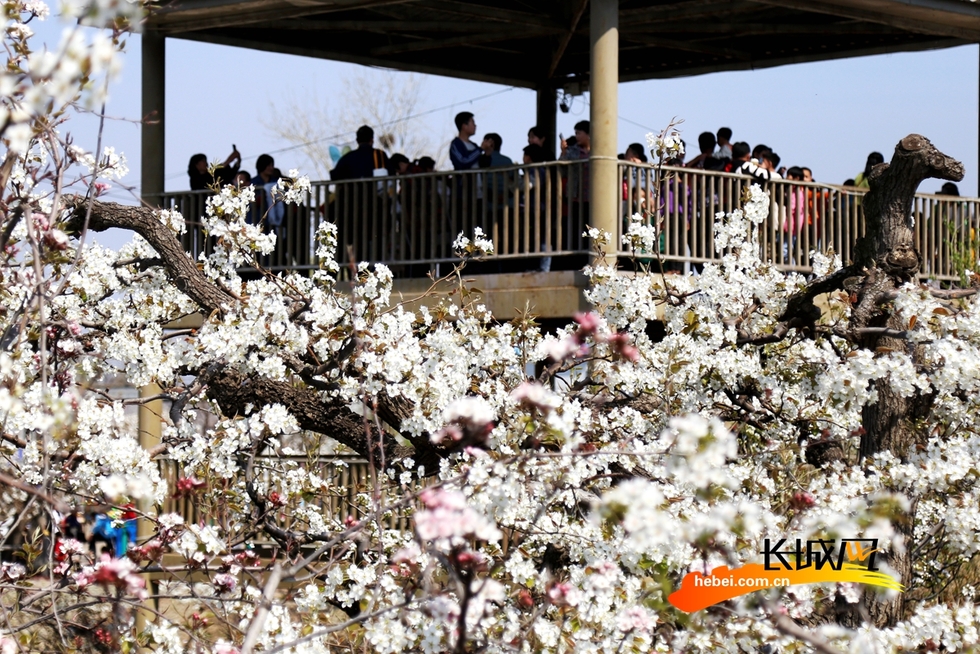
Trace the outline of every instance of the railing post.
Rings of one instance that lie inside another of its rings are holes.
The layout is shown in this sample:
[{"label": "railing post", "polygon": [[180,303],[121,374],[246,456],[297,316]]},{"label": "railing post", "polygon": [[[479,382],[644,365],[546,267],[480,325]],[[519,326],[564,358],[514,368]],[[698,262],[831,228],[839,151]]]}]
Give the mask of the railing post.
[{"label": "railing post", "polygon": [[615,255],[619,248],[618,237],[620,232],[618,211],[622,192],[618,172],[617,148],[618,96],[618,22],[619,0],[592,0],[590,25],[591,47],[590,98],[591,107],[590,120],[591,133],[590,178],[591,197],[590,225],[612,235],[610,243],[605,246],[602,259],[611,264],[615,263]]}]

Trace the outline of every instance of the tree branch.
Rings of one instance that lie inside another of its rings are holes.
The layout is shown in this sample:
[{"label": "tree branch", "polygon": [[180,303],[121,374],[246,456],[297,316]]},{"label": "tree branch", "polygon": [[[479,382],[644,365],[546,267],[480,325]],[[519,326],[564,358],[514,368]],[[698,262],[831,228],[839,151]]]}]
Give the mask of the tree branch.
[{"label": "tree branch", "polygon": [[772,621],[777,630],[786,635],[808,644],[821,654],[844,654],[829,644],[826,640],[815,634],[807,631],[800,626],[788,616],[780,612],[779,607],[769,603],[767,607]]},{"label": "tree branch", "polygon": [[159,254],[171,280],[177,288],[197,303],[205,312],[222,314],[237,303],[234,298],[211,282],[198,268],[196,264],[187,254],[173,232],[157,217],[157,210],[147,207],[129,206],[86,199],[78,196],[65,198],[65,203],[71,212],[66,225],[66,231],[76,233],[83,229],[85,217],[85,207],[91,204],[88,226],[92,231],[101,232],[114,228],[130,230],[142,236]]},{"label": "tree branch", "polygon": [[42,490],[2,473],[0,473],[0,484],[14,488],[37,497],[60,512],[64,513],[70,510],[67,503],[46,493]]}]

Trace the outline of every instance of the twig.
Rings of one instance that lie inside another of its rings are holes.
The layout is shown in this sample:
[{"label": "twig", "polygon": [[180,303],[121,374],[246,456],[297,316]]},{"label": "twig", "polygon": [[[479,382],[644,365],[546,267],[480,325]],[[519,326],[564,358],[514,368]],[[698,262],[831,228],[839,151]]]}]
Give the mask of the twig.
[{"label": "twig", "polygon": [[282,567],[277,563],[272,570],[264,588],[262,596],[248,629],[241,650],[241,654],[252,654],[270,610],[274,596],[279,585],[282,574]]},{"label": "twig", "polygon": [[840,650],[836,649],[825,640],[819,636],[802,628],[794,621],[786,615],[779,611],[779,607],[770,602],[767,606],[772,621],[777,630],[786,635],[794,638],[810,645],[818,652],[822,654],[843,654]]},{"label": "twig", "polygon": [[35,496],[62,513],[66,513],[71,510],[67,503],[46,493],[42,490],[34,487],[0,472],[0,483],[22,491]]}]

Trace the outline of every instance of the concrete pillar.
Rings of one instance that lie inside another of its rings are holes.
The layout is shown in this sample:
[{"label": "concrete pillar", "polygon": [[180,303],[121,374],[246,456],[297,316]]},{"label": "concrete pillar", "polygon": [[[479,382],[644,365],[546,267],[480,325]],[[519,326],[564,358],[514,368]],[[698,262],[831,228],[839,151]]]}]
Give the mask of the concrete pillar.
[{"label": "concrete pillar", "polygon": [[[144,121],[141,126],[141,188],[140,195],[143,201],[153,206],[159,206],[159,194],[164,193],[165,162],[165,37],[144,27],[141,39],[141,70],[142,74],[141,111]],[[148,450],[160,444],[162,431],[161,419],[163,408],[162,400],[155,400],[139,406],[138,427],[140,445]],[[140,517],[137,522],[137,542],[145,542],[154,532],[154,524]],[[136,629],[142,631],[155,618],[145,611],[136,611]],[[152,384],[140,389],[140,397],[151,397],[160,393],[159,385]],[[148,590],[151,595],[155,594],[155,580],[144,574]],[[152,509],[147,500],[142,500],[140,508],[145,513]],[[159,608],[155,599],[152,607]]]},{"label": "concrete pillar", "polygon": [[615,263],[615,253],[618,249],[619,217],[622,187],[619,177],[617,154],[618,140],[617,128],[618,118],[618,56],[619,52],[618,27],[619,0],[591,0],[590,38],[591,43],[590,96],[591,111],[590,118],[591,140],[590,172],[591,200],[591,226],[612,234],[612,240],[605,247],[605,258],[608,263]]},{"label": "concrete pillar", "polygon": [[554,158],[557,153],[557,119],[556,115],[557,105],[557,93],[554,87],[547,83],[538,87],[537,92],[536,115],[536,125],[544,130],[546,134],[546,147]]},{"label": "concrete pillar", "polygon": [[144,121],[141,127],[141,196],[144,201],[157,207],[159,200],[154,197],[164,192],[165,164],[164,148],[165,144],[165,38],[161,34],[145,29],[141,39],[142,63],[142,106],[141,110]]},{"label": "concrete pillar", "polygon": [[[144,449],[149,450],[160,444],[162,435],[162,426],[161,421],[163,409],[163,402],[159,398],[138,406],[138,429],[139,443]],[[144,543],[152,537],[156,530],[154,524],[145,518],[137,518],[137,542]],[[137,610],[135,618],[137,631],[142,631],[154,622],[154,616],[142,610]],[[147,398],[158,395],[161,391],[160,387],[154,383],[139,389],[140,397]],[[144,575],[147,591],[152,595],[156,595],[156,582],[149,573]],[[153,514],[153,506],[149,499],[141,499],[139,503],[140,512]],[[151,606],[155,609],[159,608],[157,600],[152,600]],[[139,653],[150,651],[145,648],[140,648]]]},{"label": "concrete pillar", "polygon": [[[141,38],[142,64],[142,113],[144,122],[141,126],[141,197],[143,201],[154,206],[160,205],[158,195],[164,192],[164,132],[165,66],[165,41],[164,36],[146,29]],[[147,450],[160,443],[162,402],[157,400],[140,406],[138,416],[139,442]],[[140,389],[140,397],[150,397],[160,393],[159,387],[154,384]],[[141,519],[137,525],[140,538],[149,535],[152,525]]]},{"label": "concrete pillar", "polygon": [[[140,445],[145,449],[149,450],[160,444],[162,435],[163,400],[155,399],[139,405],[138,414],[138,429]],[[162,389],[156,384],[150,384],[139,389],[140,398],[150,398],[160,394]],[[152,530],[152,525],[146,524],[141,520],[138,526],[140,531],[145,527]],[[150,506],[145,506],[143,510],[149,510]]]}]

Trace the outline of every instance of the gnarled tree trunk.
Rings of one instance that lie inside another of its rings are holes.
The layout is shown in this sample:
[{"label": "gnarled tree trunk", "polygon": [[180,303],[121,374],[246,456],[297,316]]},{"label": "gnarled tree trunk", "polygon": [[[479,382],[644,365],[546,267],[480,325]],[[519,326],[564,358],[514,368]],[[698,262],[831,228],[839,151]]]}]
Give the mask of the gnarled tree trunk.
[{"label": "gnarled tree trunk", "polygon": [[[855,266],[865,271],[851,319],[852,334],[864,333],[861,347],[881,352],[907,352],[918,365],[922,354],[906,339],[896,336],[908,328],[887,306],[884,295],[914,278],[920,269],[921,256],[915,246],[912,208],[915,191],[924,179],[931,178],[959,181],[963,176],[963,165],[939,151],[924,137],[912,134],[899,141],[890,163],[877,165],[870,175],[870,191],[865,197],[866,238],[858,245]],[[915,428],[914,423],[929,413],[932,395],[920,393],[907,397],[895,391],[887,378],[875,381],[878,398],[877,403],[864,407],[860,455],[861,460],[886,450],[903,460],[916,445],[926,442],[928,434]],[[865,595],[870,618],[880,626],[891,625],[903,617],[905,597],[901,595],[894,601],[884,601],[868,591]],[[886,561],[899,573],[903,585],[909,585],[912,575],[912,561],[907,552],[901,553],[887,552]],[[897,525],[907,544],[911,543],[915,509],[913,503],[908,519]],[[887,331],[867,330],[868,327],[884,327]]]}]

